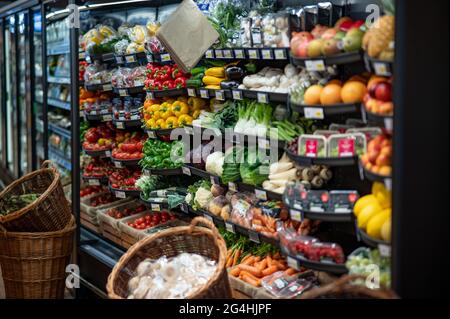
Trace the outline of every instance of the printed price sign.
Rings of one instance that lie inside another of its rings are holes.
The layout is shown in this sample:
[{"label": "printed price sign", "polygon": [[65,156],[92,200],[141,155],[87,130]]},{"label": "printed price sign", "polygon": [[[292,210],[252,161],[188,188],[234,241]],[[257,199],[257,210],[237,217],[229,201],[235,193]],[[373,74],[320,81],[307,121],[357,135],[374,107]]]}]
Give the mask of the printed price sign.
[{"label": "printed price sign", "polygon": [[373,64],[373,68],[376,74],[376,75],[389,77],[391,74],[389,66],[387,63],[379,62],[374,62]]},{"label": "printed price sign", "polygon": [[245,59],[245,54],[244,50],[240,49],[235,49],[234,52],[235,58],[238,59]]},{"label": "printed price sign", "polygon": [[254,242],[259,244],[260,242],[260,240],[259,233],[256,232],[252,230],[248,230],[248,234],[250,241]]},{"label": "printed price sign", "polygon": [[150,54],[146,54],[146,56],[147,62],[152,63],[153,61],[153,55],[149,53]]},{"label": "printed price sign", "polygon": [[224,58],[229,59],[233,59],[233,51],[231,50],[223,50],[223,54]]},{"label": "printed price sign", "polygon": [[304,218],[303,213],[301,211],[295,210],[290,210],[290,215],[292,220],[299,222],[303,222]]},{"label": "printed price sign", "polygon": [[309,60],[305,61],[306,70],[314,72],[315,71],[321,72],[326,70],[325,64],[323,60]]},{"label": "printed price sign", "polygon": [[157,138],[155,132],[153,131],[147,131],[147,133],[150,139],[155,139]]},{"label": "printed price sign", "polygon": [[237,90],[233,90],[232,93],[234,101],[235,100],[243,100],[243,95],[242,91]]},{"label": "printed price sign", "polygon": [[155,99],[154,94],[153,92],[149,91],[148,91],[146,95],[147,99],[152,100],[154,100]]},{"label": "printed price sign", "polygon": [[248,50],[248,54],[250,59],[259,59],[259,51],[257,50],[255,50],[251,49],[253,50]]},{"label": "printed price sign", "polygon": [[226,221],[225,226],[227,231],[234,234],[236,233],[235,229],[235,225],[227,222]]},{"label": "printed price sign", "polygon": [[121,162],[114,162],[114,166],[117,168],[123,168],[123,166]]},{"label": "printed price sign", "polygon": [[129,96],[128,95],[128,94],[127,90],[123,89],[120,89],[119,91],[119,95],[123,97]]},{"label": "printed price sign", "polygon": [[262,51],[261,49],[262,59],[267,60],[273,60],[273,55],[272,50],[268,49],[263,49]]},{"label": "printed price sign", "polygon": [[165,54],[161,54],[160,59],[161,57],[161,62],[169,62],[171,61],[171,57],[169,53],[168,55],[167,53]]},{"label": "printed price sign", "polygon": [[158,204],[151,204],[151,210],[155,212],[160,212],[161,210],[161,206]]},{"label": "printed price sign", "polygon": [[215,95],[217,100],[222,101],[226,100],[225,99],[225,92],[222,90],[217,90],[216,92],[215,90]]},{"label": "printed price sign", "polygon": [[124,129],[125,127],[124,122],[117,122],[115,123],[117,128],[120,129]]},{"label": "printed price sign", "polygon": [[266,191],[261,190],[257,189],[255,189],[255,194],[256,198],[260,200],[267,201],[267,195]]},{"label": "printed price sign", "polygon": [[205,99],[209,99],[209,91],[206,89],[202,89],[201,88],[200,93],[201,98]]},{"label": "printed price sign", "polygon": [[238,188],[236,184],[232,182],[229,182],[228,187],[230,191],[234,192],[238,192]]},{"label": "printed price sign", "polygon": [[224,58],[224,54],[222,50],[215,50],[215,56],[217,59],[221,59]]},{"label": "printed price sign", "polygon": [[386,178],[384,181],[385,186],[387,190],[392,191],[392,179],[390,178]]},{"label": "printed price sign", "polygon": [[191,176],[192,174],[191,175],[191,170],[187,167],[182,167],[182,171],[184,175]]},{"label": "printed price sign", "polygon": [[196,90],[193,88],[188,88],[187,91],[189,97],[196,97]]},{"label": "printed price sign", "polygon": [[116,198],[125,199],[126,199],[126,195],[125,192],[120,191],[116,191],[115,194]]},{"label": "printed price sign", "polygon": [[274,49],[275,59],[278,60],[285,60],[287,59],[286,52],[285,50],[276,49],[275,51]]},{"label": "printed price sign", "polygon": [[257,99],[259,103],[261,103],[268,104],[269,102],[269,95],[266,93],[257,93]]},{"label": "printed price sign", "polygon": [[79,55],[79,59],[81,60],[85,59],[85,52],[80,52]]},{"label": "printed price sign", "polygon": [[112,115],[110,114],[106,114],[108,115],[104,115],[103,114],[102,119],[103,122],[107,122],[112,121]]},{"label": "printed price sign", "polygon": [[304,110],[304,114],[306,119],[308,119],[323,120],[325,117],[323,108],[319,108],[305,107]]},{"label": "printed price sign", "polygon": [[387,258],[391,257],[391,247],[387,245],[381,244],[377,246],[379,247],[378,248],[382,257],[386,257]]},{"label": "printed price sign", "polygon": [[208,59],[213,59],[214,57],[214,55],[213,50],[208,50],[207,52],[206,50],[205,57]]},{"label": "printed price sign", "polygon": [[100,181],[97,179],[89,179],[88,184],[91,186],[100,186]]},{"label": "printed price sign", "polygon": [[111,155],[111,151],[106,151],[105,153],[105,157],[111,157],[112,153]]},{"label": "printed price sign", "polygon": [[133,55],[129,55],[125,57],[127,63],[132,63],[136,62],[135,56]]},{"label": "printed price sign", "polygon": [[104,92],[105,91],[112,91],[112,85],[110,84],[104,84],[102,88]]},{"label": "printed price sign", "polygon": [[117,64],[122,64],[123,62],[123,57],[121,56],[116,56],[115,59]]},{"label": "printed price sign", "polygon": [[385,118],[384,121],[384,125],[387,131],[392,131],[394,127],[393,118]]}]

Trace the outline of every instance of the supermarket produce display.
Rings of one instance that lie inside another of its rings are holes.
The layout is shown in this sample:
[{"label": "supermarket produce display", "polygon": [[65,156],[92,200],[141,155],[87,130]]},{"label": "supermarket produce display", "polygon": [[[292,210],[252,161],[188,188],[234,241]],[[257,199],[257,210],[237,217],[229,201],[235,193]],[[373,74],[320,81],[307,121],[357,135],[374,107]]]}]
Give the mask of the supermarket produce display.
[{"label": "supermarket produce display", "polygon": [[[97,7],[81,6],[81,27],[73,31],[66,26],[68,15],[58,12],[59,4],[45,4],[42,8],[45,31],[42,67],[43,100],[39,107],[42,111],[43,157],[53,160],[70,190],[66,192],[78,221],[77,257],[81,266],[81,278],[91,278],[80,294],[94,293],[116,299],[184,299],[200,292],[205,295],[216,293],[216,288],[204,288],[222,283],[220,298],[232,296],[237,299],[296,299],[325,285],[324,276],[330,276],[332,281],[347,275],[371,277],[376,267],[380,285],[369,286],[365,280],[353,280],[353,286],[380,292],[396,290],[399,270],[396,266],[399,219],[396,194],[400,179],[396,150],[404,112],[399,106],[399,83],[397,62],[395,5],[393,0],[374,1],[382,13],[371,22],[365,1],[298,2],[286,1],[184,0],[183,5],[191,6],[217,33],[217,41],[198,59],[188,45],[184,53],[168,45],[166,26],[182,1],[132,3],[99,3]],[[36,200],[41,194],[25,194],[0,203],[0,215],[6,215]],[[213,246],[205,248],[191,236],[192,224],[204,223],[213,235]],[[183,247],[171,234],[183,237],[187,244]],[[196,62],[186,69],[187,56]],[[156,242],[162,246],[160,253],[154,252]]]}]

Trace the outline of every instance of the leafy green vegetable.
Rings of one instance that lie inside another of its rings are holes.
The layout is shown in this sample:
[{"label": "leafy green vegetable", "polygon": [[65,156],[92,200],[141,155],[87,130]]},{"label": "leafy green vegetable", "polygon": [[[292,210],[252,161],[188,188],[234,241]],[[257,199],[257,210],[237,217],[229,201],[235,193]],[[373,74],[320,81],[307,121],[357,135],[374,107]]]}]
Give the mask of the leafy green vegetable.
[{"label": "leafy green vegetable", "polygon": [[6,216],[7,215],[16,211],[18,211],[23,208],[34,202],[36,200],[42,195],[33,193],[32,194],[14,195],[10,196],[5,199],[0,200],[0,215]]},{"label": "leafy green vegetable", "polygon": [[242,181],[246,184],[255,186],[259,186],[268,179],[269,171],[269,166],[263,164],[260,160],[257,152],[253,151],[246,151],[246,155],[245,162],[240,165],[240,173]]}]

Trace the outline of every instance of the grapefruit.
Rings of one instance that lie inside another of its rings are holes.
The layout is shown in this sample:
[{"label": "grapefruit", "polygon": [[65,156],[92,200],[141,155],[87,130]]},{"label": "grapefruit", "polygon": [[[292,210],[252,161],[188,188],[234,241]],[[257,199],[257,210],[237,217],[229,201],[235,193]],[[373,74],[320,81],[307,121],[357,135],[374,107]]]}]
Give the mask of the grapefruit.
[{"label": "grapefruit", "polygon": [[313,85],[307,89],[304,95],[304,103],[307,105],[315,105],[320,104],[320,98],[323,88],[321,85]]},{"label": "grapefruit", "polygon": [[379,202],[371,202],[371,203],[366,206],[366,207],[362,209],[357,218],[358,226],[361,229],[366,230],[368,224],[371,219],[381,212],[382,212],[383,208],[377,203]]},{"label": "grapefruit", "polygon": [[322,105],[329,105],[338,104],[342,102],[341,97],[341,91],[342,89],[340,85],[336,84],[328,84],[322,91],[320,96],[320,100]]},{"label": "grapefruit", "polygon": [[351,81],[346,83],[342,89],[341,93],[341,97],[344,103],[359,103],[363,101],[365,94],[366,96],[367,90],[365,84],[359,81]]}]

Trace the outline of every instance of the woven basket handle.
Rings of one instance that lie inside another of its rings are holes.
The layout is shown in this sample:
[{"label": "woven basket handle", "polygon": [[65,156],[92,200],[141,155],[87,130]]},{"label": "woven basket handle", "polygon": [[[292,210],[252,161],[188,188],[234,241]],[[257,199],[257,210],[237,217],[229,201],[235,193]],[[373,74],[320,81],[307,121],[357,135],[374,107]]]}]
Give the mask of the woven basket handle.
[{"label": "woven basket handle", "polygon": [[206,225],[212,232],[215,238],[221,238],[220,234],[219,233],[213,222],[203,217],[200,216],[195,218],[191,221],[190,230],[191,233],[196,225],[197,226],[200,223]]},{"label": "woven basket handle", "polygon": [[54,163],[50,160],[47,160],[42,163],[41,168],[47,169],[45,168],[51,169],[55,171],[57,171],[57,168]]}]

